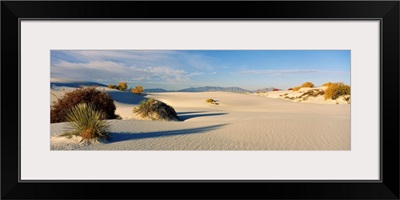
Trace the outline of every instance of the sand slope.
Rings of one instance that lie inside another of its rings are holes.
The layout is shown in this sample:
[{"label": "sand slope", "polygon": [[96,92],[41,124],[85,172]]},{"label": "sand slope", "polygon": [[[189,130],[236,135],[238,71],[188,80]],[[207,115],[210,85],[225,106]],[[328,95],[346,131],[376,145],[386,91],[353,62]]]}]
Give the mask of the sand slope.
[{"label": "sand slope", "polygon": [[[255,95],[224,92],[202,92],[198,93],[180,92],[152,93],[141,96],[126,92],[105,89],[114,97],[117,108],[116,113],[122,116],[125,120],[108,120],[111,124],[111,131],[112,141],[87,145],[79,143],[77,139],[58,138],[57,135],[65,131],[66,123],[51,124],[51,150],[67,150],[71,149],[80,150],[350,150],[350,104],[326,104],[298,103],[278,98],[269,98]],[[155,98],[173,106],[182,121],[178,122],[148,121],[132,120],[132,108],[145,98]],[[209,97],[219,101],[220,105],[212,105],[205,102]]]}]

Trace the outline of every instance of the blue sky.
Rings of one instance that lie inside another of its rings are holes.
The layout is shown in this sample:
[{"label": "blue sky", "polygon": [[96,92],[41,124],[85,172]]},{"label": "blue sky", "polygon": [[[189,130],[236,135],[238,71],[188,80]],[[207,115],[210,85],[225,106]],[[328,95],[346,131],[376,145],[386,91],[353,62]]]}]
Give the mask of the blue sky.
[{"label": "blue sky", "polygon": [[213,86],[232,87],[239,87],[251,90],[270,87],[285,89],[299,85],[307,81],[311,81],[316,85],[320,85],[326,82],[343,82],[350,85],[350,50],[139,50],[51,50],[51,77],[87,81],[93,81],[105,84],[116,84],[120,81],[128,82],[129,88],[140,84],[145,88],[162,88],[170,90],[181,89],[189,87]]}]

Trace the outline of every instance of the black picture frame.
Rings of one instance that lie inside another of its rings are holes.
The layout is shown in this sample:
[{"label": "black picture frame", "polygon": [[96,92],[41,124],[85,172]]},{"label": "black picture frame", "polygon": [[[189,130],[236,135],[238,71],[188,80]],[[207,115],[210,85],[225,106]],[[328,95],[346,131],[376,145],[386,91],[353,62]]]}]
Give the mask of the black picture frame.
[{"label": "black picture frame", "polygon": [[[1,1],[1,93],[3,97],[1,103],[1,199],[8,199],[172,199],[195,199],[213,198],[238,199],[399,199],[399,63],[399,13],[400,5],[399,1],[280,1],[257,1],[249,2],[229,1],[210,2],[212,1],[194,2],[178,1],[172,2],[162,1],[158,2],[122,1],[111,2],[105,1],[72,1],[68,2],[36,1]],[[337,181],[328,182],[310,181],[166,181],[112,182],[80,181],[40,182],[19,182],[19,141],[18,134],[20,130],[20,89],[15,86],[20,85],[19,74],[19,19],[71,19],[75,20],[84,19],[155,19],[202,20],[225,19],[247,20],[278,19],[334,19],[338,20],[359,19],[381,19],[381,120],[381,181],[359,181],[355,182]],[[153,188],[155,192],[147,193],[147,188]]]}]

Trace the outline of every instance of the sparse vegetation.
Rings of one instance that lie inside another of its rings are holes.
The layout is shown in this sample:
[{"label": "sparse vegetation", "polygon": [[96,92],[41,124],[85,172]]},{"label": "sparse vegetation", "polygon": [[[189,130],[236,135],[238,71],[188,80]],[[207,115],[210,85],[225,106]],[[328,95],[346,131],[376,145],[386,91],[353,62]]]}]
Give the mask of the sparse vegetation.
[{"label": "sparse vegetation", "polygon": [[89,103],[93,105],[97,111],[101,111],[105,113],[105,119],[116,119],[115,110],[116,108],[113,100],[110,95],[102,91],[97,90],[95,87],[88,87],[86,88],[80,88],[73,91],[67,93],[61,98],[59,98],[55,104],[51,106],[50,117],[50,123],[67,122],[67,114],[70,109],[76,105],[82,103]]},{"label": "sparse vegetation", "polygon": [[131,90],[130,91],[135,94],[139,94],[140,95],[143,91],[143,87],[141,86],[136,86],[135,88],[131,88]]},{"label": "sparse vegetation", "polygon": [[124,91],[128,88],[128,86],[127,82],[119,82],[118,86],[119,90]]},{"label": "sparse vegetation", "polygon": [[299,98],[304,97],[309,98],[307,97],[313,96],[311,97],[316,97],[320,95],[324,95],[325,92],[323,90],[313,89],[314,90],[309,90],[301,95]]},{"label": "sparse vegetation", "polygon": [[334,100],[340,97],[340,96],[349,95],[350,95],[350,86],[342,83],[332,83],[332,84],[328,86],[328,87],[325,91],[324,97],[326,98],[324,99],[332,99]]},{"label": "sparse vegetation", "polygon": [[293,88],[289,88],[286,90],[293,90]]},{"label": "sparse vegetation", "polygon": [[176,121],[178,120],[177,112],[176,114],[175,110],[172,107],[168,105],[163,102],[153,99],[149,99],[141,101],[139,105],[139,106],[134,108],[133,111],[135,116],[141,118],[139,119],[154,120]]},{"label": "sparse vegetation", "polygon": [[82,141],[87,142],[94,140],[105,139],[105,140],[109,139],[109,135],[107,132],[110,125],[104,119],[106,118],[106,114],[100,110],[96,110],[95,106],[93,104],[81,103],[74,106],[68,110],[66,117],[69,127],[69,131],[61,135],[63,136],[72,137],[73,135],[82,137]]},{"label": "sparse vegetation", "polygon": [[331,82],[327,82],[323,84],[321,85],[323,86],[329,86],[333,83]]},{"label": "sparse vegetation", "polygon": [[211,104],[218,105],[220,104],[215,100],[213,99],[207,99],[206,102]]},{"label": "sparse vegetation", "polygon": [[293,91],[298,91],[301,87],[295,87],[294,86]]},{"label": "sparse vegetation", "polygon": [[118,89],[118,87],[119,86],[110,84],[109,83],[108,88],[113,89]]},{"label": "sparse vegetation", "polygon": [[108,88],[113,89],[122,90],[120,91],[125,91],[128,87],[128,86],[127,82],[119,82],[119,83],[118,85],[114,85],[110,84],[109,83]]},{"label": "sparse vegetation", "polygon": [[307,87],[313,88],[314,86],[314,84],[310,82],[306,82],[304,83],[300,86],[299,86],[292,88],[287,89],[290,90],[292,89],[294,91],[299,91],[301,87],[302,88]]},{"label": "sparse vegetation", "polygon": [[300,87],[308,87],[313,88],[314,86],[315,85],[311,82],[307,82],[303,83]]},{"label": "sparse vegetation", "polygon": [[278,91],[280,90],[275,88],[271,91]]}]

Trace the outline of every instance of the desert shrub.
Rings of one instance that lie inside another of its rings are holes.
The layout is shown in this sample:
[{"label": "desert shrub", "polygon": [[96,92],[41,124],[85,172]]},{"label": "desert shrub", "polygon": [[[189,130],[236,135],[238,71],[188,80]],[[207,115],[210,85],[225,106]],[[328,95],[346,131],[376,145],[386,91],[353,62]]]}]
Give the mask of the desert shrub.
[{"label": "desert shrub", "polygon": [[128,87],[128,86],[127,82],[119,82],[119,83],[118,85],[114,85],[110,84],[109,83],[108,88],[113,89],[122,90],[120,91],[125,91]]},{"label": "desert shrub", "polygon": [[325,91],[324,95],[325,99],[332,99],[334,100],[341,96],[346,95],[350,95],[350,86],[342,83],[334,83],[330,85],[329,85]]},{"label": "desert shrub", "polygon": [[67,120],[66,118],[68,110],[78,104],[83,103],[88,103],[93,104],[96,109],[105,113],[107,119],[116,119],[115,110],[116,108],[113,100],[110,95],[102,91],[97,90],[95,87],[88,87],[86,88],[80,88],[73,91],[67,93],[61,98],[59,98],[55,104],[51,106],[50,119],[51,123],[66,122]]},{"label": "desert shrub", "polygon": [[286,90],[293,90],[293,88],[289,88]]},{"label": "desert shrub", "polygon": [[135,117],[139,117],[140,119],[155,120],[175,121],[179,119],[178,118],[177,114],[173,108],[163,102],[153,99],[146,99],[148,100],[143,100],[138,106],[133,109],[133,114],[134,112]]},{"label": "desert shrub", "polygon": [[108,88],[113,89],[118,89],[118,87],[119,86],[110,84],[109,83]]},{"label": "desert shrub", "polygon": [[280,90],[275,88],[271,91],[278,91]]},{"label": "desert shrub", "polygon": [[314,95],[316,96],[320,95],[324,95],[325,93],[325,91],[324,90],[320,90]]},{"label": "desert shrub", "polygon": [[[311,96],[313,97],[316,97],[320,95],[324,95],[324,91],[323,90],[314,89],[310,90],[309,90],[304,93],[298,97],[301,98],[303,97],[303,100],[309,99],[307,98]],[[307,99],[304,99],[305,98]]]},{"label": "desert shrub", "polygon": [[74,106],[68,110],[66,117],[67,121],[68,121],[69,131],[61,135],[69,137],[74,135],[81,136],[83,141],[88,142],[92,140],[105,139],[109,139],[109,135],[107,132],[110,125],[104,120],[106,115],[103,111],[97,110],[93,104],[81,103]]},{"label": "desert shrub", "polygon": [[314,84],[310,82],[306,82],[304,83],[299,87],[308,87],[313,88],[314,86]]},{"label": "desert shrub", "polygon": [[283,98],[293,100],[296,98],[292,97],[286,96]]},{"label": "desert shrub", "polygon": [[212,99],[207,99],[206,102],[212,104],[218,105],[219,104],[216,100]]},{"label": "desert shrub", "polygon": [[305,96],[306,97],[313,95],[314,91],[313,93],[313,90],[309,90],[307,91],[298,97],[301,98]]},{"label": "desert shrub", "polygon": [[131,88],[131,92],[135,94],[141,94],[143,91],[143,87],[141,86],[136,86],[135,88]]},{"label": "desert shrub", "polygon": [[294,86],[293,91],[298,91],[301,87],[295,87]]},{"label": "desert shrub", "polygon": [[207,99],[206,102],[209,103],[213,103],[215,101],[212,99]]},{"label": "desert shrub", "polygon": [[118,87],[119,90],[124,91],[128,88],[128,86],[127,82],[119,82]]},{"label": "desert shrub", "polygon": [[329,86],[333,83],[331,82],[327,82],[323,84],[321,85],[323,86]]}]

